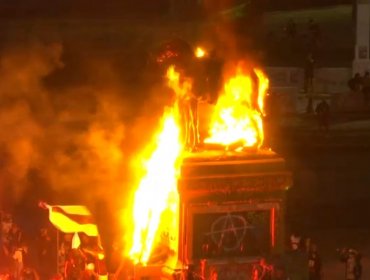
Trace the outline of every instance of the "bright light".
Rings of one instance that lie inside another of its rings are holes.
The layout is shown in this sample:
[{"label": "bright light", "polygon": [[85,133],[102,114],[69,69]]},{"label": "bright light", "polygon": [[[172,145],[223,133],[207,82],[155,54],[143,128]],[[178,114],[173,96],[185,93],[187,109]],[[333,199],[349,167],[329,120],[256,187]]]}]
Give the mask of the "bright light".
[{"label": "bright light", "polygon": [[[210,125],[209,136],[205,141],[207,143],[215,143],[224,145],[227,147],[236,143],[240,143],[239,147],[261,147],[264,138],[262,116],[264,108],[264,101],[268,86],[268,80],[261,70],[252,68],[252,73],[240,65],[237,66],[235,73],[229,76],[224,86],[224,89],[220,96],[214,109]],[[251,78],[253,72],[256,76],[256,79]]]},{"label": "bright light", "polygon": [[72,239],[72,249],[78,249],[80,247],[81,243],[78,233],[75,233]]},{"label": "bright light", "polygon": [[[144,168],[144,174],[139,183],[135,193],[133,205],[133,232],[131,248],[128,255],[135,264],[141,264],[146,265],[152,256],[164,252],[167,258],[166,263],[168,266],[170,261],[173,266],[177,261],[179,221],[179,197],[177,189],[177,182],[180,172],[181,158],[183,147],[180,138],[180,130],[177,101],[172,106],[166,109],[163,115],[158,129],[154,137],[147,150],[151,150],[150,155],[141,162],[143,166],[138,166],[138,170]],[[169,84],[176,92],[176,94],[185,94],[185,90],[180,85],[180,75],[172,66],[168,72]]]},{"label": "bright light", "polygon": [[195,55],[197,58],[201,58],[205,56],[206,55],[206,51],[202,48],[201,47],[197,47],[195,51]]}]

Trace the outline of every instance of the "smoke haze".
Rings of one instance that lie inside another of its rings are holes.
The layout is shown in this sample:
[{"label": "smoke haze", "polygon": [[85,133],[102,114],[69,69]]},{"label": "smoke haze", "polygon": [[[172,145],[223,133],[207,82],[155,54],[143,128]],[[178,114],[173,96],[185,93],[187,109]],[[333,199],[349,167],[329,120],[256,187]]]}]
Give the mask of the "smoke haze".
[{"label": "smoke haze", "polygon": [[58,43],[46,44],[38,41],[19,46],[10,45],[4,48],[0,56],[0,152],[1,208],[7,209],[25,207],[30,204],[37,205],[37,200],[46,200],[50,203],[82,203],[94,208],[96,203],[102,202],[113,207],[123,207],[129,188],[129,165],[134,155],[149,137],[158,116],[167,98],[164,92],[154,87],[151,92],[138,92],[144,89],[125,86],[112,60],[106,58],[92,57],[74,73],[84,78],[79,81],[63,85],[50,81],[63,74],[64,69],[69,66],[63,62],[63,45]]},{"label": "smoke haze", "polygon": [[[46,216],[45,211],[37,208],[38,200],[44,200],[51,204],[85,204],[93,211],[98,223],[107,226],[100,228],[101,232],[108,232],[117,222],[122,209],[131,197],[135,179],[132,170],[132,163],[148,142],[157,126],[164,107],[172,97],[169,91],[158,80],[159,74],[147,69],[149,50],[170,37],[174,30],[182,30],[183,38],[196,38],[203,35],[220,36],[225,31],[212,25],[195,30],[192,25],[163,26],[148,28],[144,25],[131,26],[124,22],[106,22],[104,26],[98,20],[87,23],[71,21],[44,21],[40,20],[21,23],[1,22],[0,37],[5,38],[0,45],[0,209],[16,212],[24,221],[33,221],[34,212]],[[216,38],[225,43],[227,52],[236,44],[231,36]],[[210,43],[214,39],[205,37]],[[226,50],[221,50],[222,56]]]}]

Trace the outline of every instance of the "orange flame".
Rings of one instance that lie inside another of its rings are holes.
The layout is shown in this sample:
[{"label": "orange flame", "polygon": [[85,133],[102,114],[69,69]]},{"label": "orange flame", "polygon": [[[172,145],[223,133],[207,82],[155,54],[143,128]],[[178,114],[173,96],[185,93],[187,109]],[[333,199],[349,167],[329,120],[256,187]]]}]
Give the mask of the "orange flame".
[{"label": "orange flame", "polygon": [[262,71],[258,69],[252,69],[258,80],[258,88],[256,89],[253,82],[252,76],[246,72],[240,64],[236,70],[236,74],[228,79],[224,86],[224,90],[220,96],[215,107],[211,120],[209,132],[209,137],[204,141],[207,143],[215,143],[227,146],[240,142],[243,147],[259,147],[262,145],[264,136],[263,131],[262,115],[264,108],[264,101],[267,91],[269,83],[268,79]]},{"label": "orange flame", "polygon": [[269,81],[265,74],[259,69],[255,68],[254,71],[256,75],[258,78],[259,83],[258,86],[258,105],[259,109],[262,114],[265,114],[264,107],[264,102],[269,86]]},{"label": "orange flame", "polygon": [[[177,183],[184,146],[181,140],[181,128],[179,112],[179,104],[191,97],[192,80],[181,75],[172,65],[167,72],[167,84],[176,94],[176,100],[172,106],[166,109],[157,132],[148,148],[150,152],[138,169],[143,168],[144,172],[136,189],[133,202],[133,223],[134,227],[130,241],[128,256],[136,264],[146,265],[152,260],[160,258],[165,260],[167,267],[177,261],[179,230],[179,195],[177,189]],[[236,75],[230,78],[225,85],[224,92],[217,102],[211,124],[210,135],[207,142],[229,145],[238,141],[243,141],[243,146],[261,146],[263,139],[263,129],[262,124],[263,102],[268,86],[268,80],[261,70],[253,69],[258,81],[258,87],[256,91],[251,76],[247,75],[243,68],[239,67],[236,71]]]},{"label": "orange flame", "polygon": [[197,47],[195,51],[195,55],[197,58],[201,58],[205,56],[206,55],[206,51],[202,48],[201,47]]},{"label": "orange flame", "polygon": [[[177,256],[179,221],[179,196],[177,190],[177,180],[180,172],[181,154],[183,147],[180,140],[180,126],[178,123],[178,111],[175,103],[171,108],[166,109],[161,121],[160,127],[153,140],[150,146],[151,154],[144,164],[145,174],[142,178],[135,193],[133,210],[134,226],[131,249],[129,255],[135,264],[141,264],[146,265],[153,255],[163,253],[165,254],[166,262],[170,259],[177,261]],[[180,81],[180,75],[174,69],[170,70],[175,80]],[[179,87],[176,89],[185,94],[185,91]],[[172,86],[178,85],[175,81]]]},{"label": "orange flame", "polygon": [[71,247],[73,249],[78,249],[80,247],[81,243],[78,233],[76,233],[73,235]]},{"label": "orange flame", "polygon": [[166,74],[167,80],[167,85],[175,92],[177,99],[187,99],[189,98],[192,87],[192,83],[191,79],[184,77],[180,76],[182,75],[177,71],[173,65],[171,65],[168,69]]}]

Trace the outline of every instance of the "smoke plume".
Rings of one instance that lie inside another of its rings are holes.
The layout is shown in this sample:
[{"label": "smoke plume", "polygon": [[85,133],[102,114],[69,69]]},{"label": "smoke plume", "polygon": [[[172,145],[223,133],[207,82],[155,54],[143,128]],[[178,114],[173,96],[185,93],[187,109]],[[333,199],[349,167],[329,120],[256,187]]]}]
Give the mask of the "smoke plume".
[{"label": "smoke plume", "polygon": [[28,202],[35,203],[39,200],[46,200],[50,203],[82,203],[94,208],[96,204],[102,202],[114,207],[124,205],[129,189],[129,167],[131,159],[149,137],[157,116],[155,112],[159,113],[166,99],[165,95],[138,92],[124,85],[119,73],[111,60],[97,57],[81,62],[84,73],[78,73],[85,80],[68,86],[50,86],[50,80],[61,74],[68,65],[63,60],[63,46],[59,44],[32,43],[16,48],[5,48],[0,57],[0,152],[1,208],[12,207]]}]

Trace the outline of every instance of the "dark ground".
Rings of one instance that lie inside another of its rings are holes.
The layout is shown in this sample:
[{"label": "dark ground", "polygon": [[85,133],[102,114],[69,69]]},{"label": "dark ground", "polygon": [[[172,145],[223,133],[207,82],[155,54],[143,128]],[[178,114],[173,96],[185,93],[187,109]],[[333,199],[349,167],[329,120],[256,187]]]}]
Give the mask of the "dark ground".
[{"label": "dark ground", "polygon": [[[369,279],[370,261],[370,225],[369,221],[370,217],[370,174],[369,170],[370,160],[370,120],[363,120],[363,113],[360,121],[355,121],[356,112],[336,115],[337,120],[328,133],[324,134],[317,130],[315,118],[306,116],[296,117],[290,116],[290,126],[284,126],[279,129],[272,145],[275,151],[285,158],[289,169],[293,172],[293,187],[287,192],[287,226],[288,230],[300,232],[303,236],[309,236],[317,243],[323,259],[323,279],[343,279],[344,265],[339,262],[335,249],[348,246],[360,250],[363,255],[364,275],[363,279]],[[299,119],[299,126],[294,126],[294,118]],[[349,115],[353,116],[351,121],[344,121]]]},{"label": "dark ground", "polygon": [[[306,129],[290,127],[281,128],[277,137],[272,145],[278,153],[286,159],[288,167],[292,170],[294,177],[294,184],[292,189],[288,192],[289,212],[288,216],[292,227],[296,225],[301,228],[318,228],[349,227],[358,228],[370,226],[370,224],[363,221],[370,218],[370,174],[369,170],[370,158],[370,121],[353,121],[333,124],[331,129],[327,134],[318,132],[315,119],[306,119],[307,125]],[[306,218],[300,219],[301,214]]]}]

